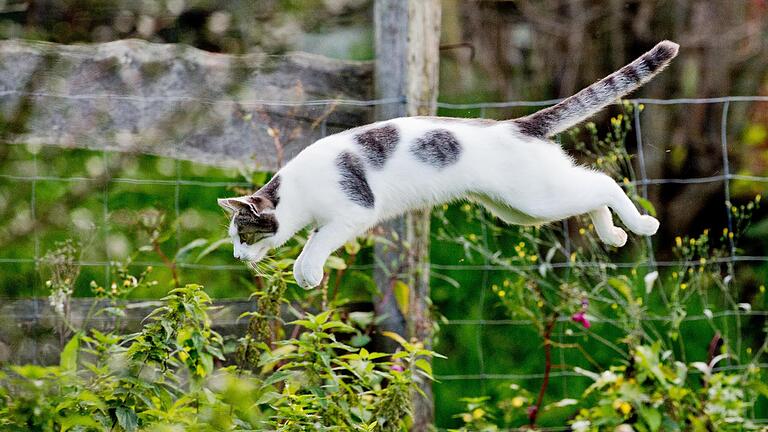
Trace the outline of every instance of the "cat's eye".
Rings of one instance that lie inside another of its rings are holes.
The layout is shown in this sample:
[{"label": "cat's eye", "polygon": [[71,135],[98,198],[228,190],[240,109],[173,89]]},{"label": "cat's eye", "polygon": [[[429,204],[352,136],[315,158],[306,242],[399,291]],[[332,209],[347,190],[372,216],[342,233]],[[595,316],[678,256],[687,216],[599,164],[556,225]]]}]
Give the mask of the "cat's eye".
[{"label": "cat's eye", "polygon": [[238,233],[240,240],[240,242],[249,245],[253,244],[257,242],[265,237],[264,233],[254,232],[240,232]]}]

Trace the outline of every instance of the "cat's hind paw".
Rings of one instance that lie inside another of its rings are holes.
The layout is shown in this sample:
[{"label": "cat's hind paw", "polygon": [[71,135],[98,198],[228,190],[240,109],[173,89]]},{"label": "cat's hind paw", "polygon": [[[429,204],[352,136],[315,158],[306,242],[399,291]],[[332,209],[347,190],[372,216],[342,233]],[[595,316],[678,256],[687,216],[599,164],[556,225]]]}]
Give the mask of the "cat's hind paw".
[{"label": "cat's hind paw", "polygon": [[622,229],[618,227],[612,227],[610,236],[602,240],[607,244],[616,247],[621,247],[625,245],[627,241],[628,237],[627,233]]},{"label": "cat's hind paw", "polygon": [[658,230],[660,224],[658,220],[652,216],[646,215],[642,215],[639,222],[633,231],[637,234],[646,236],[650,236],[655,234]]}]

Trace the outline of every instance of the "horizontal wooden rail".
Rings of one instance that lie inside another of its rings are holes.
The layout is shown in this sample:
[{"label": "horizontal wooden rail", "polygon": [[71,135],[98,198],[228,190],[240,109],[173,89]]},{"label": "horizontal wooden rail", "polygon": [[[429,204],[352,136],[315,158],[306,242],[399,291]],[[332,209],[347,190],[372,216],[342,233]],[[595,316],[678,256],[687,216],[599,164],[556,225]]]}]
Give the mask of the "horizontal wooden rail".
[{"label": "horizontal wooden rail", "polygon": [[292,53],[282,56],[252,54],[239,56],[210,53],[184,45],[151,43],[139,40],[124,40],[94,45],[60,45],[42,42],[6,40],[0,42],[0,139],[4,143],[28,143],[97,150],[145,153],[215,165],[247,167],[252,169],[273,170],[323,135],[370,122],[373,110],[372,65],[366,62],[343,61],[305,53]]}]

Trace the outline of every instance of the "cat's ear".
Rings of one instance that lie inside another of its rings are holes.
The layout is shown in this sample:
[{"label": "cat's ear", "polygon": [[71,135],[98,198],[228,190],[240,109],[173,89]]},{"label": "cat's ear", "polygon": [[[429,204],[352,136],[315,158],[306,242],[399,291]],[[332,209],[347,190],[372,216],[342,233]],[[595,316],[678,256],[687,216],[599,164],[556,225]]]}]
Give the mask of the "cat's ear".
[{"label": "cat's ear", "polygon": [[258,211],[254,204],[249,197],[238,197],[234,198],[217,199],[219,206],[231,213],[244,210],[251,211],[256,214]]}]

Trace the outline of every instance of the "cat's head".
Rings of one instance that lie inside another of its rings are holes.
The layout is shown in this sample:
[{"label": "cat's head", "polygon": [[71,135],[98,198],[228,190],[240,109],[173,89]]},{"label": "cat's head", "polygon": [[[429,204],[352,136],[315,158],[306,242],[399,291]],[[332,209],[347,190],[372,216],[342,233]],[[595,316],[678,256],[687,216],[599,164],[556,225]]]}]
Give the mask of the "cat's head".
[{"label": "cat's head", "polygon": [[278,231],[279,225],[275,212],[279,201],[277,190],[279,186],[279,177],[274,177],[268,184],[254,194],[241,197],[218,199],[218,204],[231,215],[228,233],[232,240],[234,247],[234,257],[246,261],[257,262],[261,260],[272,247],[279,246],[273,241]]}]

